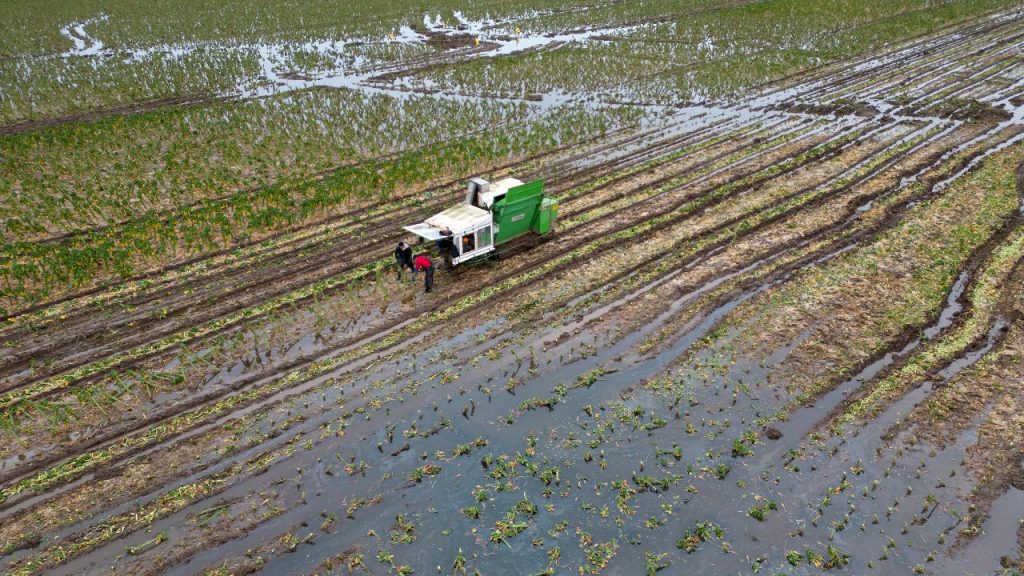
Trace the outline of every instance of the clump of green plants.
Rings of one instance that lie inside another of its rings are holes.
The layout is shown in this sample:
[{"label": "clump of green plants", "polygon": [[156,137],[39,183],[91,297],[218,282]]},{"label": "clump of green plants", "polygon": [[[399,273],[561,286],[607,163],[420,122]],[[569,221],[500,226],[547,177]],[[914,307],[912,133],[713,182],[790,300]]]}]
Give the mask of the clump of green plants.
[{"label": "clump of green plants", "polygon": [[667,553],[659,554],[655,554],[651,552],[645,552],[645,568],[646,576],[653,576],[660,571],[671,566],[671,561],[667,560],[668,555]]},{"label": "clump of green plants", "polygon": [[411,481],[419,483],[426,477],[435,476],[441,472],[441,467],[433,464],[427,464],[417,468],[408,474],[407,478]]},{"label": "clump of green plants", "polygon": [[393,544],[409,544],[416,540],[416,527],[414,523],[408,520],[404,514],[397,514],[395,523],[390,533],[390,539]]},{"label": "clump of green plants", "polygon": [[757,433],[754,431],[745,431],[741,437],[733,440],[731,453],[733,457],[746,457],[754,454],[752,447],[758,443]]},{"label": "clump of green plants", "polygon": [[753,518],[759,521],[763,521],[766,520],[770,512],[777,510],[777,505],[775,501],[771,499],[764,499],[758,496],[758,502],[748,510],[748,515]]},{"label": "clump of green plants", "polygon": [[683,538],[677,541],[676,546],[680,549],[685,551],[689,554],[694,552],[699,549],[700,545],[713,539],[724,540],[725,530],[713,522],[707,521],[705,522],[697,522],[692,532],[688,530],[684,533]]}]

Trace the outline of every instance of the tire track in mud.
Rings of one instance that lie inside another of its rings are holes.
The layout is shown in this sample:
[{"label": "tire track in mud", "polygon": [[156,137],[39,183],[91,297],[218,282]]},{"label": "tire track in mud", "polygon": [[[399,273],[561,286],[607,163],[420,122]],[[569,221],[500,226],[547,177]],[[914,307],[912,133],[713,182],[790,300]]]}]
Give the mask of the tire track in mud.
[{"label": "tire track in mud", "polygon": [[[901,188],[911,182],[916,181],[919,176],[934,168],[941,159],[945,159],[947,155],[932,154],[926,162],[924,168],[916,172],[904,170],[901,174]],[[927,140],[920,143],[905,153],[904,157],[912,155],[917,150],[928,146],[938,140],[949,135],[953,129],[947,129]],[[878,169],[875,173],[867,175],[861,180],[845,186],[845,190],[864,184],[876,176],[878,172],[883,172],[887,165]],[[864,210],[863,206],[847,213],[844,218],[848,224]],[[890,194],[888,190],[883,190],[879,193],[867,198],[865,204],[868,205],[873,202],[882,194]],[[838,175],[832,180],[839,180],[843,175]],[[787,199],[801,192],[791,194]],[[819,202],[809,207],[812,208],[821,202]],[[903,158],[896,158],[897,162]]]},{"label": "tire track in mud", "polygon": [[[963,289],[956,300],[963,308],[946,330],[953,337],[979,314],[984,314],[979,327],[971,338],[928,365],[926,372],[909,374],[911,381],[872,411],[856,419],[866,426],[854,430],[852,437],[859,437],[863,431],[873,441],[876,437],[889,446],[914,445],[918,439],[911,431],[924,432],[924,441],[941,444],[945,441],[934,437],[948,437],[954,433],[947,429],[937,433],[929,432],[926,412],[932,412],[925,404],[932,402],[945,405],[938,397],[963,373],[989,356],[997,358],[1012,327],[1020,321],[1022,312],[1014,301],[1020,289],[1024,260],[1018,253],[1006,274],[993,278],[981,278],[979,273],[989,266],[996,250],[1006,247],[1009,240],[1015,237],[1014,244],[1019,244],[1024,215],[1017,211],[988,243],[973,254],[964,274],[971,274],[970,285]],[[1020,480],[1013,480],[1016,472],[1003,470],[1003,479],[987,483],[981,492],[972,491],[968,500],[977,510],[969,524],[978,528],[989,518],[994,501]],[[864,397],[870,387],[894,374],[914,360],[909,353],[872,379],[866,381],[816,425],[816,429],[837,429],[846,422],[840,417],[853,401]],[[974,301],[982,281],[992,284],[987,290],[995,290],[997,301],[983,313],[975,308],[981,303]],[[979,530],[959,530],[950,551],[956,553],[980,535]],[[1016,174],[1018,196],[1024,189],[1023,168],[1019,167]],[[941,347],[944,342],[933,334],[928,343],[929,348]],[[962,422],[952,430],[969,428],[966,422]],[[922,357],[930,352],[927,348],[913,356]],[[983,457],[984,451],[978,450],[971,458]],[[841,436],[840,446],[853,441]],[[948,302],[948,306],[953,304],[955,289]]]},{"label": "tire track in mud", "polygon": [[[837,469],[844,469],[853,461],[871,466],[886,461],[885,478],[893,471],[898,471],[897,462],[902,460],[907,486],[905,494],[898,479],[896,491],[881,496],[894,502],[885,516],[894,528],[903,521],[902,534],[907,534],[908,527],[923,529],[931,521],[940,523],[932,532],[939,529],[938,548],[929,553],[926,561],[931,562],[939,555],[935,568],[958,566],[957,571],[969,565],[959,555],[965,543],[977,537],[988,513],[986,506],[999,493],[1005,491],[1011,482],[979,498],[968,474],[958,474],[965,471],[965,462],[980,454],[973,446],[981,444],[970,430],[983,424],[978,418],[955,431],[943,433],[948,440],[935,442],[930,431],[910,422],[915,412],[920,416],[928,411],[921,402],[936,390],[929,381],[887,406],[875,416],[863,420],[863,426],[852,430],[853,435],[814,440],[811,444],[820,444],[819,466],[838,477]],[[932,377],[941,391],[942,384],[988,356],[999,354],[1009,321],[998,313],[991,324],[984,331],[981,346],[968,352]],[[911,486],[939,491],[947,489],[947,482],[953,489],[952,503],[944,503],[941,497],[937,500],[930,494],[925,499],[926,505],[920,513],[914,513],[914,501],[909,499]],[[1007,549],[989,537],[987,552],[974,551],[971,568],[987,574],[985,566],[997,567],[991,555]],[[940,514],[933,521],[932,516],[937,510],[958,509],[961,501],[971,511],[965,518],[953,512],[954,522],[946,526]],[[953,305],[967,278],[963,274],[947,300],[947,310]],[[894,514],[895,523],[888,518],[904,498],[910,501],[907,512]],[[951,324],[946,317],[928,329],[936,332],[946,330]],[[1004,532],[1016,527],[1017,521],[1008,522],[1004,519],[1000,525]],[[929,478],[937,479],[933,487],[921,478],[924,470]],[[919,456],[921,460],[916,472],[911,470],[911,463]],[[955,540],[947,547],[945,539],[955,531]],[[1018,261],[1009,277],[1020,272]],[[958,530],[966,517],[969,528]],[[915,429],[917,436],[908,435],[908,428]],[[1008,292],[1002,291],[1000,299],[1005,301]],[[902,431],[897,438],[892,435],[897,429]],[[872,524],[878,524],[877,513]],[[887,543],[884,550],[893,546]]]},{"label": "tire track in mud", "polygon": [[[869,81],[860,82],[849,88],[841,89],[837,96],[841,98],[848,97],[857,100],[875,100],[881,94],[892,94],[902,86],[910,85],[919,90],[934,81],[975,63],[978,57],[990,50],[1019,40],[1023,36],[1019,29],[1019,23],[1008,24],[1004,26],[1010,29],[997,38],[983,37],[977,40],[978,46],[974,45],[975,39],[969,38],[960,42],[952,42],[946,47],[933,49],[930,55],[923,55],[908,68],[894,62],[890,63],[896,72],[893,79],[880,83]],[[865,84],[865,88],[856,88],[861,84]],[[999,52],[1009,49],[1004,46]],[[925,80],[924,84],[918,84],[920,80]],[[968,46],[970,51],[964,51]]]},{"label": "tire track in mud", "polygon": [[[883,187],[874,193],[858,196],[857,205],[852,206],[837,218],[843,226],[823,225],[811,234],[807,234],[784,246],[781,251],[771,252],[763,257],[767,260],[773,260],[789,251],[814,244],[820,244],[817,248],[785,267],[783,274],[812,265],[820,264],[858,245],[866,239],[882,233],[895,225],[910,206],[934,196],[934,192],[917,194],[890,208],[878,222],[859,230],[850,230],[862,214],[861,206],[899,191]],[[890,162],[856,181],[845,186],[835,194],[820,199],[806,206],[802,206],[782,214],[771,222],[779,222],[792,215],[821,206],[835,195],[865,186],[914,153],[910,151],[903,156],[895,158]],[[936,167],[935,160],[943,155],[940,149],[913,165],[901,170],[893,179],[905,182],[910,178],[920,178]],[[923,141],[915,147],[916,151],[935,144],[938,138]],[[945,175],[941,172],[924,179],[925,182],[937,182]],[[745,289],[742,284],[732,292],[732,296],[749,290],[749,282]],[[974,156],[969,156],[960,160],[959,165],[966,165]],[[830,239],[837,230],[852,232]],[[662,347],[672,344],[670,338]],[[712,310],[718,306],[711,305]]]},{"label": "tire track in mud", "polygon": [[[799,402],[796,407],[803,411],[799,422],[783,423],[780,427],[783,435],[814,439],[814,431],[846,404],[844,398],[848,392],[869,386],[890,371],[889,367],[895,363],[900,364],[927,337],[930,342],[937,342],[964,322],[966,315],[958,311],[964,298],[968,272],[963,272],[947,296],[945,307],[926,325],[909,328],[882,351],[851,371],[849,375],[834,379],[838,384],[819,391],[815,398]],[[886,424],[899,421],[900,413],[919,402],[928,390],[918,389],[888,408],[865,429],[856,429],[855,437],[863,431],[886,442],[891,433]],[[955,373],[978,361],[1000,338],[1006,322],[995,314],[983,332],[967,348],[967,361],[957,365]],[[969,258],[966,270],[977,269],[979,262],[993,247],[1019,226],[1019,218],[1015,217],[994,234],[993,238]],[[926,196],[933,198],[941,195],[943,189],[932,186]],[[955,359],[939,368],[939,374],[962,359]],[[973,157],[985,155],[987,149],[981,148]],[[913,205],[925,199],[915,199],[903,205]],[[847,444],[846,439],[840,438],[837,448]],[[962,160],[959,164],[972,164],[969,157]],[[866,459],[867,455],[861,449],[861,456]],[[954,165],[946,170],[956,170]]]},{"label": "tire track in mud", "polygon": [[[994,251],[1004,245],[1007,239],[1024,225],[1024,219],[1018,215],[1011,218],[983,245],[967,259],[958,280],[951,288],[944,307],[926,326],[911,328],[890,347],[882,358],[872,363],[868,376],[863,369],[857,377],[844,380],[845,384],[859,383],[854,387],[846,386],[841,400],[810,428],[808,434],[832,432],[841,435],[841,417],[854,405],[862,401],[871,393],[876,383],[900,372],[918,355],[927,352],[928,348],[942,343],[944,335],[960,330],[973,314],[978,313],[971,297],[981,281],[979,273]],[[1013,290],[1001,290],[1001,303],[985,322],[986,328],[964,345],[962,355],[951,357],[930,367],[919,379],[918,385],[913,385],[896,398],[858,419],[868,419],[871,427],[884,440],[893,440],[896,430],[884,429],[878,431],[879,422],[895,423],[895,416],[885,416],[880,412],[889,412],[891,403],[904,407],[916,404],[935,387],[940,386],[981,357],[965,364],[962,359],[965,355],[972,356],[979,350],[987,351],[1000,343],[1005,334],[1006,316],[1001,312],[1012,309],[1008,300]],[[937,377],[941,378],[939,382],[923,388]],[[859,435],[864,429],[856,429],[853,434]],[[946,373],[951,367],[956,367],[953,371]]]},{"label": "tire track in mud", "polygon": [[[1020,24],[1012,21],[986,23],[983,16],[970,23],[950,27],[942,33],[901,45],[881,54],[864,57],[856,57],[844,62],[826,66],[824,70],[817,70],[807,74],[798,75],[794,80],[806,84],[811,84],[812,88],[800,95],[808,100],[843,97],[848,90],[856,90],[859,85],[866,84],[866,89],[874,92],[896,88],[900,82],[913,82],[927,76],[914,74],[918,67],[938,62],[941,70],[949,61],[944,55],[976,42],[992,42],[990,35],[994,32]],[[896,75],[910,73],[911,77],[889,83],[879,83],[878,77],[894,70]],[[840,74],[845,68],[855,71],[851,77]],[[954,57],[953,61],[959,61],[960,57]]]},{"label": "tire track in mud", "polygon": [[[831,175],[824,181],[802,186],[793,191],[773,199],[772,205],[783,205],[796,198],[819,190],[826,191],[816,196],[810,196],[808,201],[796,204],[791,208],[759,221],[753,226],[701,249],[700,254],[694,257],[699,260],[722,251],[730,245],[742,239],[755,234],[798,213],[814,209],[869,181],[890,166],[884,165],[876,167],[869,173],[851,181],[851,176],[877,156],[912,138],[923,129],[893,139],[876,151],[868,153],[842,171]],[[699,235],[680,238],[665,251],[670,254],[681,251],[685,246],[727,230],[746,220],[750,214],[742,214],[700,231]],[[810,237],[802,236],[796,240],[779,246],[759,261],[761,265],[783,255],[791,250],[809,243],[819,236],[833,229],[822,229],[819,234]],[[858,136],[849,143],[818,159],[823,162],[845,151],[857,148],[877,133],[892,128],[888,126],[880,126]],[[652,265],[652,260],[646,260],[626,268],[607,283],[596,289],[592,293],[610,290],[619,282]],[[665,276],[648,276],[643,288],[625,298],[631,298],[663,282],[671,276],[696,264],[688,264],[682,268],[670,266]],[[554,303],[553,308],[569,305],[576,300],[586,300],[585,295]],[[915,148],[931,145],[938,138],[934,136],[919,143]],[[735,267],[744,269],[754,264],[740,261]],[[612,305],[619,305],[622,300],[615,300]],[[719,272],[733,274],[728,269]],[[905,154],[910,155],[913,149]],[[654,261],[663,266],[662,262]]]}]

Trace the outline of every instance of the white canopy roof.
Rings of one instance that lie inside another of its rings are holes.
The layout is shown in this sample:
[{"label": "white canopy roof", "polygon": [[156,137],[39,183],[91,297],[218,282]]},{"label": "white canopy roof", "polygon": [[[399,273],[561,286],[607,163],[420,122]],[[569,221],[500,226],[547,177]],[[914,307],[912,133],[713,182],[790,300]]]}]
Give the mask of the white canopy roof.
[{"label": "white canopy roof", "polygon": [[441,230],[446,228],[455,234],[491,223],[491,214],[487,211],[477,207],[464,204],[460,204],[444,211],[426,220],[425,224]]}]

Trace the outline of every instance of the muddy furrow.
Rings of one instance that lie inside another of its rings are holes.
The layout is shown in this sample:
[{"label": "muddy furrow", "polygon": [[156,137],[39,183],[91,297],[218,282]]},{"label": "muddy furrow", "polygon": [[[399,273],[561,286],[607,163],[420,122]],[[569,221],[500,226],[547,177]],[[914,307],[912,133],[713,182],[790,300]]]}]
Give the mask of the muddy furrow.
[{"label": "muddy furrow", "polygon": [[[895,338],[889,346],[867,359],[849,374],[836,378],[833,384],[820,390],[818,397],[801,401],[810,405],[815,416],[811,419],[803,418],[799,428],[792,426],[781,427],[785,434],[811,435],[837,416],[840,410],[857,401],[845,401],[848,394],[871,384],[891,371],[890,367],[903,365],[910,355],[925,341],[936,341],[957,328],[962,320],[961,311],[967,280],[972,277],[966,269],[951,289],[945,307],[923,326],[911,327]],[[973,169],[977,158],[986,157],[990,151],[1001,146],[1001,142],[997,140],[977,146],[956,161],[944,160],[942,172],[920,178],[925,185],[924,192],[903,200],[887,209],[881,222],[863,233],[875,237],[891,226],[910,207],[940,195],[947,187],[939,185],[948,180],[947,174]],[[1018,226],[1016,221],[1011,221],[995,234],[995,244],[989,243],[970,259],[968,268],[976,268],[981,258]],[[987,330],[981,339],[989,341],[997,331]],[[1012,135],[1004,135],[1002,140],[1013,139]],[[876,431],[880,434],[885,431],[883,427]],[[992,325],[998,329],[999,320]]]},{"label": "muddy furrow", "polygon": [[[972,315],[979,313],[969,296],[975,292],[981,279],[979,272],[995,250],[1020,228],[1024,221],[1019,216],[1010,219],[982,246],[968,259],[960,273],[961,280],[952,285],[944,310],[923,327],[910,330],[885,352],[886,361],[880,364],[874,363],[881,370],[872,370],[869,378],[862,376],[847,380],[857,382],[857,387],[844,390],[843,399],[812,427],[809,433],[842,432],[843,416],[853,406],[864,401],[874,390],[879,381],[887,379],[906,369],[910,361],[918,360],[920,354],[927,354],[929,348],[943,343],[943,336],[962,329]],[[985,322],[989,327],[965,344],[964,349],[969,355],[980,349],[989,350],[1005,332],[998,327],[1005,326],[1005,320],[1000,320],[997,313]],[[881,437],[894,434],[889,428],[896,422],[876,412],[887,410],[887,405],[874,406],[864,418],[876,417],[868,421],[869,427],[855,430],[855,435],[865,431],[873,432]],[[930,367],[918,384],[923,384],[953,367],[947,375],[941,377],[940,382],[948,380],[968,366],[960,358],[954,357]],[[927,389],[915,388],[910,398],[917,397],[918,401],[896,398],[892,399],[902,408],[893,414],[908,413],[907,405],[914,406],[934,385],[930,383]],[[1009,302],[1004,300],[998,309],[1009,310]]]},{"label": "muddy furrow", "polygon": [[[898,110],[920,110],[935,106],[944,101],[948,101],[960,97],[963,93],[984,85],[991,79],[997,76],[1007,68],[1015,64],[1013,57],[1014,53],[1020,51],[1020,44],[1016,44],[1001,51],[1009,56],[999,53],[987,57],[983,60],[975,60],[970,63],[970,67],[957,71],[958,78],[953,82],[947,82],[941,90],[928,90],[926,85],[917,87],[924,94],[916,98],[913,98]],[[992,60],[996,61],[979,69],[976,67]]]},{"label": "muddy furrow", "polygon": [[[773,218],[771,222],[780,222],[801,212],[821,207],[846,194],[854,194],[844,203],[848,206],[843,213],[834,214],[827,224],[805,234],[784,248],[791,250],[808,246],[815,246],[813,250],[787,266],[784,270],[797,269],[825,262],[831,257],[842,254],[867,239],[881,233],[895,225],[909,206],[928,197],[927,193],[917,194],[895,206],[878,221],[863,227],[857,223],[863,212],[862,206],[893,194],[904,187],[907,181],[919,179],[935,182],[947,175],[945,171],[925,176],[935,169],[935,162],[943,152],[942,148],[923,155],[912,163],[909,158],[935,147],[948,133],[940,132],[917,144],[907,152],[873,168],[869,174],[860,175],[854,180],[845,184],[836,192],[817,199],[805,206],[801,205],[786,211]],[[882,179],[889,170],[896,172],[884,178],[894,183],[901,182],[905,183],[894,187],[882,186],[873,192],[857,193],[857,189],[871,187],[873,180]],[[838,175],[829,182],[842,182],[844,175]],[[667,345],[672,343],[673,337],[669,336],[661,340]],[[772,253],[766,258],[772,258],[783,254]],[[964,158],[961,163],[966,164],[970,159]],[[909,164],[898,169],[898,164]]]},{"label": "muddy furrow", "polygon": [[[651,180],[643,182],[643,186],[658,191],[652,196],[639,196],[638,200],[649,201],[663,194],[671,194],[683,188],[697,186],[722,174],[735,169],[740,163],[756,160],[758,156],[769,153],[794,142],[806,139],[812,139],[833,128],[822,124],[814,128],[799,122],[787,127],[779,123],[766,128],[764,132],[774,130],[769,136],[761,137],[762,131],[752,133],[753,138],[745,142],[729,142],[730,146],[723,145],[724,150],[699,163],[689,164],[683,172],[671,172]],[[614,193],[608,196],[592,195],[576,205],[570,205],[564,213],[559,213],[562,220],[572,221],[578,216],[597,211],[611,204],[633,197],[627,193]],[[630,187],[637,178],[634,176],[626,182]],[[749,149],[755,149],[755,154],[749,154]]]},{"label": "muddy furrow", "polygon": [[885,98],[887,95],[902,94],[909,89],[920,90],[934,83],[937,78],[944,78],[973,64],[982,57],[988,57],[993,49],[998,49],[997,54],[1012,50],[1022,37],[1022,33],[1018,26],[1010,26],[996,34],[968,38],[962,42],[947,46],[930,48],[926,53],[920,52],[915,55],[921,60],[909,66],[894,67],[892,71],[893,79],[880,82],[876,79],[863,82],[865,88],[841,92],[839,96],[860,100]]},{"label": "muddy furrow", "polygon": [[[983,22],[957,26],[937,38],[933,36],[893,50],[887,53],[850,62],[847,68],[857,72],[849,76],[829,70],[829,76],[801,96],[808,99],[831,97],[842,97],[852,91],[867,90],[867,94],[896,87],[901,82],[912,82],[927,78],[929,72],[914,74],[918,67],[938,64],[938,70],[954,64],[960,58],[955,55],[952,62],[940,55],[951,52],[962,54],[963,49],[979,43],[984,44],[992,42],[990,36],[1011,33],[1002,30],[1013,26],[1014,22]],[[913,74],[908,78],[886,83],[884,77],[891,75],[897,76],[908,73]],[[803,83],[814,82],[813,78],[803,79]]]}]

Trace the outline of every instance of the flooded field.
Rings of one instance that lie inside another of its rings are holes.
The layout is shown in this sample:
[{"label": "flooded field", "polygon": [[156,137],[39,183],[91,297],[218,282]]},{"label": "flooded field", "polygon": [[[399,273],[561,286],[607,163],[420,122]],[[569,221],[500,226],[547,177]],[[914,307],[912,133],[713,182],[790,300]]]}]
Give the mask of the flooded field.
[{"label": "flooded field", "polygon": [[[740,69],[728,83],[702,80],[773,52],[749,23],[723,32],[753,7],[718,3],[546,7],[525,2],[517,10],[454,7],[305,38],[287,18],[267,34],[200,29],[176,41],[155,15],[148,28],[123,20],[142,40],[130,46],[116,29],[118,12],[73,15],[1,66],[114,75],[199,59],[233,63],[195,93],[149,91],[122,102],[101,95],[21,114],[12,95],[0,129],[4,204],[0,344],[0,564],[7,574],[919,574],[993,576],[1024,572],[1024,11],[1004,3],[906,5],[888,15],[838,11],[847,24],[789,32],[779,50],[816,56]],[[542,178],[560,204],[556,234],[482,264],[438,271],[432,294],[408,274],[397,280],[391,251],[409,225],[462,200],[466,176]],[[852,29],[876,38],[845,54],[828,40]],[[781,31],[783,18],[767,14],[765,29]],[[704,17],[706,32],[679,22]],[[888,17],[901,32],[877,32]],[[600,61],[591,74],[573,67]]]}]

